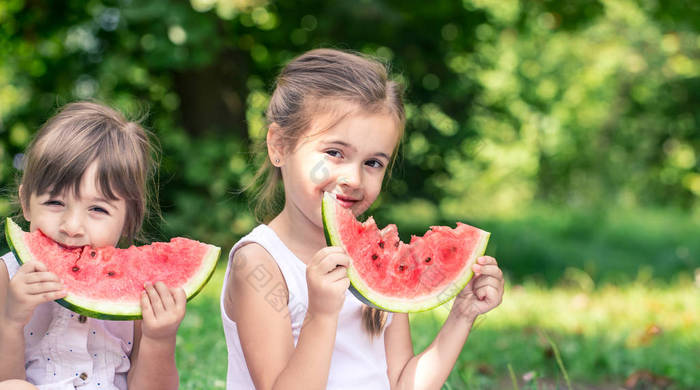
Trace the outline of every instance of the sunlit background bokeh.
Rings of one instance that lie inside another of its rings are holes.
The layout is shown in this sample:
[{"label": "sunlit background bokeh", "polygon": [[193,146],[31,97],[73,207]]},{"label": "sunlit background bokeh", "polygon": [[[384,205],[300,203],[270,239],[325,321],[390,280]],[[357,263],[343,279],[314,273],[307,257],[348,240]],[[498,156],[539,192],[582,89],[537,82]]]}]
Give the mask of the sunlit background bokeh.
[{"label": "sunlit background bokeh", "polygon": [[[395,167],[380,199],[370,211],[381,224],[397,223],[404,237],[424,232],[430,225],[465,221],[493,232],[488,253],[497,257],[509,280],[503,305],[477,324],[445,388],[567,388],[569,380],[574,388],[700,388],[700,3],[691,1],[615,0],[527,1],[522,0],[404,1],[127,0],[115,1],[4,1],[0,3],[0,216],[17,215],[13,200],[21,155],[37,128],[63,104],[80,99],[98,99],[139,118],[161,141],[158,201],[164,219],[152,218],[146,229],[150,240],[182,235],[221,245],[225,251],[256,224],[243,189],[251,181],[257,159],[251,147],[265,134],[264,112],[278,71],[291,58],[311,48],[331,47],[364,52],[390,64],[394,78],[406,85],[407,129]],[[226,353],[216,302],[222,271],[190,307],[179,338],[178,358],[184,389],[224,388]],[[418,351],[431,340],[447,310],[439,309],[413,317],[414,342]]]}]

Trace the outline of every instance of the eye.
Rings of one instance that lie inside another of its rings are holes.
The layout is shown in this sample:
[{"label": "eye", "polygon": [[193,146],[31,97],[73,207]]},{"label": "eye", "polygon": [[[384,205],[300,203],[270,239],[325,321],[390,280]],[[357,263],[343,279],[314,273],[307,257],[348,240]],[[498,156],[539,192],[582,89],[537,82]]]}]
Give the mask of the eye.
[{"label": "eye", "polygon": [[61,201],[53,199],[46,200],[48,201],[43,202],[43,205],[52,206],[61,206],[65,205]]},{"label": "eye", "polygon": [[97,206],[94,206],[90,208],[90,211],[92,211],[103,214],[110,215],[110,214],[105,208]]},{"label": "eye", "polygon": [[330,149],[326,151],[325,150],[325,154],[329,155],[329,156],[337,158],[341,158],[342,157],[342,153],[338,150],[334,149]]},{"label": "eye", "polygon": [[380,161],[375,159],[372,159],[365,162],[365,165],[369,166],[373,168],[381,168],[385,165]]}]

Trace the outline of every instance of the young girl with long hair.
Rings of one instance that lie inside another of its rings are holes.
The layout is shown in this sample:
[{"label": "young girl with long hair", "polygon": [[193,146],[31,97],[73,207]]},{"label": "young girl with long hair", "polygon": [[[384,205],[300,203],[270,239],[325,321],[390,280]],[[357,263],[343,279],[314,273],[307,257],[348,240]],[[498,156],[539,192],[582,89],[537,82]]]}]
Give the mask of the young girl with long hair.
[{"label": "young girl with long hair", "polygon": [[233,246],[221,297],[222,320],[229,351],[227,389],[411,389],[440,388],[448,376],[476,318],[500,304],[503,292],[503,275],[493,257],[480,257],[473,268],[476,275],[458,295],[447,319],[432,344],[416,356],[413,351],[407,314],[387,314],[363,305],[348,292],[349,281],[345,271],[350,259],[341,247],[326,247],[321,216],[321,200],[324,192],[334,193],[343,206],[360,215],[378,198],[387,169],[392,162],[404,128],[405,117],[400,86],[389,79],[385,67],[380,63],[357,54],[318,48],[293,59],[280,73],[267,111],[268,129],[266,140],[267,159],[259,170],[263,185],[255,207],[263,222]]}]

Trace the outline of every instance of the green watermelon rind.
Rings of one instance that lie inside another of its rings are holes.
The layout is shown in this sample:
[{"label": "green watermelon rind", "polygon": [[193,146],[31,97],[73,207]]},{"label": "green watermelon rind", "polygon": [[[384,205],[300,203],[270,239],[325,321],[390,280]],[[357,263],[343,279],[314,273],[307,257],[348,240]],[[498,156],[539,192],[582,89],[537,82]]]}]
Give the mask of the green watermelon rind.
[{"label": "green watermelon rind", "polygon": [[[379,293],[375,293],[371,287],[366,284],[354,267],[348,267],[348,274],[351,284],[349,290],[362,302],[377,309],[402,313],[427,311],[439,306],[452,299],[466,286],[473,276],[472,266],[478,258],[484,254],[490,237],[490,232],[483,231],[470,258],[465,262],[465,266],[459,272],[461,277],[433,294],[418,298],[412,298],[408,300],[391,298]],[[322,217],[327,245],[344,247],[338,231],[335,215],[335,197],[331,194],[325,192],[322,203]]]},{"label": "green watermelon rind", "polygon": [[[140,305],[131,303],[123,304],[112,302],[104,302],[75,295],[70,293],[64,298],[56,300],[57,303],[76,313],[94,318],[108,320],[137,320],[142,318]],[[192,277],[188,283],[183,286],[188,301],[195,297],[203,288],[211,278],[215,270],[220,253],[220,248],[209,244],[209,250],[201,262],[205,265],[200,267],[200,271]],[[32,261],[39,262],[31,253],[23,239],[24,231],[8,216],[5,226],[5,234],[7,243],[20,265]]]}]

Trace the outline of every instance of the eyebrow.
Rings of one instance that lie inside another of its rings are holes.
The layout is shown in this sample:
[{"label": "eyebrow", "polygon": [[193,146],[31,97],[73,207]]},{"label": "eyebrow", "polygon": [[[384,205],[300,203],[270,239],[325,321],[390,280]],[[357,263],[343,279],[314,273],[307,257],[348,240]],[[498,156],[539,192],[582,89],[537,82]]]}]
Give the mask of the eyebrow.
[{"label": "eyebrow", "polygon": [[[355,147],[343,141],[339,140],[331,140],[333,141],[328,141],[324,142],[325,144],[332,145],[337,145],[342,146],[346,148],[348,148],[354,151],[356,151]],[[382,152],[376,152],[378,153],[374,153],[374,156],[382,157],[388,160],[392,159],[386,153]]]},{"label": "eyebrow", "polygon": [[90,200],[93,202],[105,203],[106,204],[113,208],[115,207],[113,202],[110,200],[109,200],[106,198],[98,196],[99,197],[94,197]]}]

